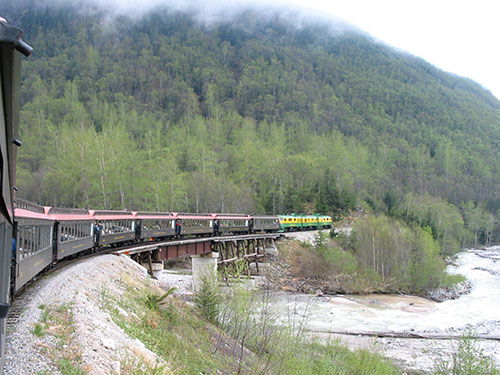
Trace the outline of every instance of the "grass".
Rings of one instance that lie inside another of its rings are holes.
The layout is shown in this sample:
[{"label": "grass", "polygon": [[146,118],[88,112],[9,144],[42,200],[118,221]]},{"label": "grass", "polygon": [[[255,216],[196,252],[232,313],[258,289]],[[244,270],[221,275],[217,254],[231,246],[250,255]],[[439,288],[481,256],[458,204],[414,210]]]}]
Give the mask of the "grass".
[{"label": "grass", "polygon": [[398,375],[402,372],[390,362],[379,354],[365,350],[350,351],[347,347],[337,341],[325,345],[313,343],[300,346],[300,350],[293,350],[291,355],[287,355],[282,365],[280,373],[294,375],[314,375],[318,374],[339,375]]},{"label": "grass", "polygon": [[[38,337],[42,337],[48,335],[55,337],[57,339],[55,347],[45,347],[45,354],[51,359],[62,375],[84,375],[85,371],[82,369],[79,348],[73,342],[74,329],[73,320],[73,315],[71,309],[71,303],[59,305],[40,305],[39,307],[42,311],[40,322],[35,324],[32,333]],[[38,374],[43,374],[47,372],[42,372]]]},{"label": "grass", "polygon": [[[111,314],[113,321],[132,338],[138,339],[163,360],[157,363],[144,363],[139,359],[126,357],[121,364],[121,373],[127,375],[156,374],[226,374],[321,375],[326,374],[355,375],[393,375],[400,374],[399,370],[379,354],[361,350],[353,353],[337,341],[324,345],[307,339],[297,330],[278,325],[268,310],[267,302],[257,294],[234,286],[230,294],[218,300],[217,316],[203,317],[203,310],[198,310],[171,296],[166,297],[160,305],[149,303],[160,299],[164,293],[158,290],[153,298],[155,288],[151,285],[140,285],[136,280],[127,280],[127,290],[124,296],[113,296],[106,290],[102,291],[103,307]],[[121,314],[120,310],[128,311],[127,315]]]},{"label": "grass", "polygon": [[36,323],[32,331],[33,334],[38,337],[43,337],[47,334],[46,333],[44,326],[40,323]]},{"label": "grass", "polygon": [[495,365],[494,361],[489,357],[484,354],[482,350],[478,347],[477,338],[472,332],[467,332],[462,338],[455,352],[454,352],[449,360],[443,359],[439,360],[435,367],[435,375],[500,375],[500,371]]},{"label": "grass", "polygon": [[[114,322],[126,332],[129,337],[138,339],[150,350],[158,355],[169,367],[171,372],[177,374],[208,374],[213,373],[214,369],[222,369],[231,368],[232,358],[218,353],[213,353],[214,337],[217,333],[216,329],[205,320],[196,314],[194,310],[181,301],[170,298],[157,308],[155,304],[151,305],[142,297],[155,288],[151,286],[137,285],[134,281],[128,280],[129,284],[125,296],[121,297],[112,296],[107,291],[103,291],[102,296],[104,307],[111,315]],[[134,362],[129,360],[125,365],[124,371],[135,374],[136,368],[140,372],[141,365],[137,366]],[[156,373],[161,373],[161,364],[149,364],[150,368],[157,368]],[[118,307],[128,312],[128,316],[120,315]],[[158,297],[162,297],[162,293],[158,291]],[[229,375],[233,372],[225,372]]]}]

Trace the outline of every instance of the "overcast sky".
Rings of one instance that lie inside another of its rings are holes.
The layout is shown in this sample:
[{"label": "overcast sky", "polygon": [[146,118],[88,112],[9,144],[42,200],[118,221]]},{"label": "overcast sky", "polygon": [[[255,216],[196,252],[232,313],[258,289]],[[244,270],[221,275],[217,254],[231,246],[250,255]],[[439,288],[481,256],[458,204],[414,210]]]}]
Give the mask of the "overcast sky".
[{"label": "overcast sky", "polygon": [[315,9],[347,21],[357,26],[374,37],[424,59],[442,69],[474,80],[490,90],[500,100],[500,0],[348,0],[290,0],[297,5]]}]

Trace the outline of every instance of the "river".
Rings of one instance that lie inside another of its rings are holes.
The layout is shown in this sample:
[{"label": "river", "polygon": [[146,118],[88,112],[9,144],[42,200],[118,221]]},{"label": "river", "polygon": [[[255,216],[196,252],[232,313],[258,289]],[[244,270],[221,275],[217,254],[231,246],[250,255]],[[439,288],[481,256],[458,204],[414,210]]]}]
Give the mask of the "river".
[{"label": "river", "polygon": [[[456,340],[432,340],[385,338],[369,338],[352,334],[386,332],[406,334],[420,334],[428,336],[461,336],[467,329],[484,338],[500,337],[500,247],[492,247],[485,250],[470,250],[459,253],[455,267],[450,265],[447,271],[464,275],[472,284],[472,292],[457,299],[439,303],[418,297],[394,295],[342,296],[328,296],[318,297],[302,294],[277,293],[272,295],[273,312],[284,320],[292,319],[295,323],[302,322],[307,329],[325,337],[333,336],[341,338],[350,347],[367,347],[376,342],[385,354],[403,363],[407,368],[421,370],[431,370],[436,359],[450,354],[457,345]],[[496,340],[479,340],[477,345],[500,365],[500,342]],[[350,333],[343,336],[339,333]]]}]

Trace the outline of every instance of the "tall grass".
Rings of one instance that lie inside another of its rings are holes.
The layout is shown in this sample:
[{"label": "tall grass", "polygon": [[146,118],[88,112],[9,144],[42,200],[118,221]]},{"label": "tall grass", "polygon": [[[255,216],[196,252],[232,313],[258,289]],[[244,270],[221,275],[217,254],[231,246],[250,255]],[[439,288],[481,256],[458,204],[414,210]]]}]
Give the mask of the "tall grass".
[{"label": "tall grass", "polygon": [[286,322],[281,321],[272,312],[269,296],[266,292],[251,291],[240,287],[233,287],[223,300],[221,304],[217,324],[235,340],[235,345],[239,346],[241,355],[237,361],[244,362],[244,348],[249,349],[258,355],[255,371],[259,374],[308,375],[338,374],[345,375],[387,375],[400,374],[400,370],[389,361],[378,354],[364,350],[360,350],[352,352],[338,341],[323,344],[306,334],[304,329],[307,319],[297,320],[292,313]]},{"label": "tall grass", "polygon": [[452,355],[450,359],[441,359],[436,363],[435,370],[435,375],[499,375],[500,371],[495,365],[492,359],[484,354],[482,350],[479,348],[476,336],[471,332],[467,332],[462,338],[456,350]]}]

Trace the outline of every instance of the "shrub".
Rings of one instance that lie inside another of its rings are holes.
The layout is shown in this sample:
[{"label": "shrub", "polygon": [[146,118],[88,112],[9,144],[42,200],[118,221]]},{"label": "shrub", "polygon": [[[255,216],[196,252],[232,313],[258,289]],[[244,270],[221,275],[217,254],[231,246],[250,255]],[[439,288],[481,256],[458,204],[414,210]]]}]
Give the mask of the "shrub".
[{"label": "shrub", "polygon": [[147,292],[147,294],[143,297],[143,301],[146,306],[149,309],[154,311],[158,311],[161,304],[166,298],[174,292],[176,288],[172,286],[167,292],[162,295],[159,295],[153,292],[154,293]]},{"label": "shrub", "polygon": [[354,228],[354,252],[360,266],[364,269],[370,269],[380,275],[383,283],[387,284],[393,290],[399,290],[410,293],[421,294],[428,290],[438,288],[445,278],[445,263],[441,257],[439,243],[433,238],[430,228],[422,228],[415,225],[409,227],[403,223],[396,220],[392,220],[383,215],[377,217],[371,215],[358,221]]},{"label": "shrub", "polygon": [[500,371],[496,367],[492,359],[484,355],[483,351],[477,346],[477,338],[470,331],[463,336],[455,353],[453,353],[450,360],[440,359],[435,366],[435,375],[499,375]]},{"label": "shrub", "polygon": [[35,336],[42,337],[46,335],[46,333],[44,328],[41,323],[36,323],[33,328],[32,332]]},{"label": "shrub", "polygon": [[219,290],[218,282],[216,277],[206,277],[202,279],[201,285],[197,293],[195,294],[194,299],[195,306],[202,316],[206,318],[210,322],[215,324],[219,313],[219,309],[222,298],[220,288]]}]

